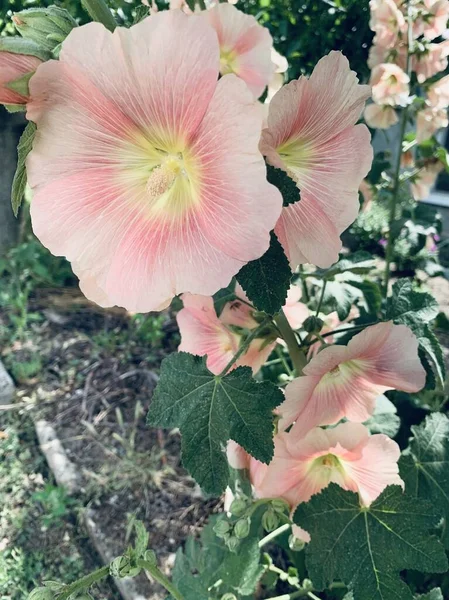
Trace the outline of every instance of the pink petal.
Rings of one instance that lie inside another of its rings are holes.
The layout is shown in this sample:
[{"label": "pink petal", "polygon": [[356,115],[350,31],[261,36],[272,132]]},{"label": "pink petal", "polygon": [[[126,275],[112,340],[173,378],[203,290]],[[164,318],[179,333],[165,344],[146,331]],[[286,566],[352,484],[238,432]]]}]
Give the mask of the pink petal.
[{"label": "pink petal", "polygon": [[347,474],[356,482],[361,499],[364,505],[368,505],[372,503],[388,485],[399,485],[404,488],[403,480],[401,480],[397,463],[400,456],[400,450],[398,445],[384,434],[377,434],[372,436],[364,447],[360,458],[351,462],[345,462],[344,468]]},{"label": "pink petal", "polygon": [[[258,23],[254,17],[243,13],[230,4],[220,3],[201,14],[217,32],[220,48],[222,55],[230,54],[235,57],[231,62],[232,71],[238,76],[245,81],[256,99],[260,96],[269,82],[274,71],[274,65],[271,59],[271,54],[273,42],[269,31]],[[226,69],[223,73],[230,72]]]},{"label": "pink petal", "polygon": [[226,452],[228,461],[230,466],[235,469],[248,469],[250,464],[251,456],[238,444],[232,440],[228,440]]},{"label": "pink petal", "polygon": [[0,51],[0,104],[23,104],[27,102],[28,98],[10,89],[4,85],[35,71],[42,61],[34,56],[23,55]]}]

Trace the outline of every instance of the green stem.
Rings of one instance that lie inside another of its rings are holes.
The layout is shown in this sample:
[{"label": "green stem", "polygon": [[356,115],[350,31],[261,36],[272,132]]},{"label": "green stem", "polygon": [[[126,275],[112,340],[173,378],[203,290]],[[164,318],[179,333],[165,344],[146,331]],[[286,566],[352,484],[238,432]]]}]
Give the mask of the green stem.
[{"label": "green stem", "polygon": [[310,592],[304,589],[302,589],[288,594],[284,594],[280,596],[272,597],[271,597],[266,600],[295,600],[293,599],[309,596]]},{"label": "green stem", "polygon": [[301,300],[305,303],[309,302],[310,298],[310,297],[306,281],[304,275],[307,275],[305,274],[304,274],[302,265],[301,264],[299,268],[300,272],[302,289],[303,294],[304,298]]},{"label": "green stem", "polygon": [[[393,189],[391,198],[388,229],[388,238],[386,252],[386,261],[384,281],[384,292],[385,298],[388,294],[388,290],[390,277],[391,265],[394,249],[394,239],[391,232],[392,227],[396,220],[397,206],[401,180],[400,179],[401,161],[408,114],[408,106],[404,106],[401,118],[397,158],[393,180]],[[408,22],[406,71],[409,76],[411,75],[411,50],[413,42],[413,24],[410,7],[410,0],[407,5],[407,16]]]},{"label": "green stem", "polygon": [[361,325],[357,325],[350,327],[335,330],[326,333],[314,338],[307,342],[309,346],[312,345],[318,341],[324,341],[320,339],[337,334],[360,330],[370,326],[376,325],[380,321],[375,321],[377,322],[368,323]]},{"label": "green stem", "polygon": [[320,297],[316,311],[316,317],[318,317],[320,312],[321,308],[324,298],[325,291],[327,283],[327,279],[326,281],[324,278],[321,292]]},{"label": "green stem", "polygon": [[146,571],[159,583],[164,587],[175,600],[184,600],[183,596],[170,580],[163,574],[157,566],[149,562],[142,559],[137,559],[137,566],[141,567]]},{"label": "green stem", "polygon": [[81,0],[82,6],[88,13],[94,21],[101,23],[110,31],[114,31],[117,25],[115,20],[106,3],[105,0]]},{"label": "green stem", "polygon": [[274,319],[283,339],[286,343],[289,351],[290,357],[295,368],[296,375],[300,376],[304,367],[306,366],[307,360],[305,355],[299,345],[294,332],[289,323],[282,309]]},{"label": "green stem", "polygon": [[109,564],[83,577],[71,584],[64,587],[62,592],[58,596],[58,600],[67,600],[71,596],[77,592],[82,591],[88,589],[95,583],[105,578],[109,575]]},{"label": "green stem", "polygon": [[278,528],[271,532],[259,541],[259,548],[263,547],[277,537],[290,529],[291,527],[290,523],[286,523]]},{"label": "green stem", "polygon": [[266,317],[258,327],[254,329],[251,333],[241,345],[233,357],[225,367],[219,375],[219,377],[223,377],[235,363],[244,353],[247,349],[252,341],[262,332],[271,321],[271,317]]},{"label": "green stem", "polygon": [[285,370],[289,376],[293,376],[293,372],[283,354],[283,350],[277,344],[276,351],[277,355],[278,353],[279,358],[278,360],[282,363]]}]

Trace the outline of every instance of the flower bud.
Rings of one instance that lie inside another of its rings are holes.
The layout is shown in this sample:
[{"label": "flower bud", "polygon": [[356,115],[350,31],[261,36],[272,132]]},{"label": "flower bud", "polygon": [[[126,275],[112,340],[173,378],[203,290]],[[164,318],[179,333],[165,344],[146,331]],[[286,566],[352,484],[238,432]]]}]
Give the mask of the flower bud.
[{"label": "flower bud", "polygon": [[279,518],[272,508],[268,508],[264,514],[262,518],[262,524],[264,528],[267,532],[270,532],[277,528],[279,524]]},{"label": "flower bud", "polygon": [[298,552],[304,549],[305,543],[302,539],[300,539],[293,535],[290,535],[288,541],[289,546],[290,550],[295,551],[293,552]]},{"label": "flower bud", "polygon": [[215,524],[213,528],[214,531],[217,536],[221,538],[230,531],[230,526],[229,522],[225,519],[219,519]]},{"label": "flower bud", "polygon": [[318,317],[314,316],[310,316],[305,320],[303,324],[303,328],[309,333],[315,333],[315,334],[320,332],[324,324],[323,320]]},{"label": "flower bud", "polygon": [[281,514],[285,513],[289,511],[289,506],[287,502],[285,500],[281,499],[276,499],[272,500],[271,505],[274,511]]},{"label": "flower bud", "polygon": [[40,587],[35,589],[29,594],[28,599],[29,600],[54,600],[55,596],[53,591],[47,587]]},{"label": "flower bud", "polygon": [[230,593],[225,593],[221,598],[221,600],[237,600],[237,598],[234,594]]},{"label": "flower bud", "polygon": [[77,24],[69,12],[64,9],[55,6],[51,6],[47,8],[33,8],[14,13],[13,20],[16,28],[24,38],[34,41],[42,48],[48,51],[52,51],[57,46],[62,43],[70,32]]},{"label": "flower bud", "polygon": [[244,518],[237,521],[234,527],[234,534],[237,538],[242,539],[246,538],[249,535],[251,523],[251,519],[249,517],[245,518]]},{"label": "flower bud", "polygon": [[247,503],[242,499],[237,498],[233,500],[231,504],[230,509],[231,514],[237,517],[242,516],[245,512],[247,508]]},{"label": "flower bud", "polygon": [[226,544],[228,548],[231,552],[236,552],[240,544],[240,540],[236,537],[235,536],[231,536],[227,541]]}]

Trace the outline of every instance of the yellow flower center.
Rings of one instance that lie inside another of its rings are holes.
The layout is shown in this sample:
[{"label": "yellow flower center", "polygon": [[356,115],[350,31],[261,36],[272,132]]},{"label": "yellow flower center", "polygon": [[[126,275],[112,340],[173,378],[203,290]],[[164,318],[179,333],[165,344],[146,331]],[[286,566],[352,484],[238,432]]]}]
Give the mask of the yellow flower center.
[{"label": "yellow flower center", "polygon": [[308,171],[313,165],[315,154],[313,144],[306,140],[298,139],[291,139],[286,142],[277,148],[278,153],[288,170],[289,174],[295,181],[301,185],[301,181]]},{"label": "yellow flower center", "polygon": [[223,75],[231,73],[235,73],[237,69],[237,55],[235,51],[229,50],[227,51],[222,49],[220,52],[220,73]]}]

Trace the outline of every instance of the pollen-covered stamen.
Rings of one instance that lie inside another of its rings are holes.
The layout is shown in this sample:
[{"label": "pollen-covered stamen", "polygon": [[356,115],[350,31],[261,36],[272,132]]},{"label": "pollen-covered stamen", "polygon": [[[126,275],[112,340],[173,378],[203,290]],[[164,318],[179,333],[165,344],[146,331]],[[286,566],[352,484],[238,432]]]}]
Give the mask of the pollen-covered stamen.
[{"label": "pollen-covered stamen", "polygon": [[180,161],[174,158],[170,158],[152,170],[146,185],[146,190],[149,196],[153,200],[155,200],[170,190],[178,176],[182,171]]},{"label": "pollen-covered stamen", "polygon": [[235,51],[229,50],[227,51],[222,49],[220,53],[220,73],[223,75],[236,72],[236,61],[237,55]]}]

